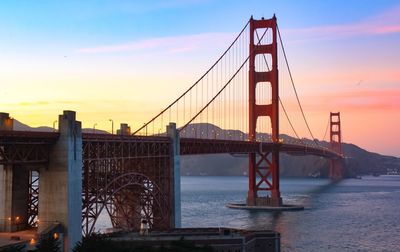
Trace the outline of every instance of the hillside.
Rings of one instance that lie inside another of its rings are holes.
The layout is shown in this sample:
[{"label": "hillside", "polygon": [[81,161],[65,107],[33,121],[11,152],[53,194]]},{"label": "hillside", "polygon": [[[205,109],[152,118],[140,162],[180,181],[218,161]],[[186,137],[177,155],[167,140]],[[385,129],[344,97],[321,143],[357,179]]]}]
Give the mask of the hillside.
[{"label": "hillside", "polygon": [[[218,176],[241,175],[247,175],[248,163],[247,155],[233,156],[229,154],[212,154],[214,155],[191,156],[181,156],[181,175],[207,175]],[[343,143],[342,148],[347,161],[345,162],[346,168],[345,175],[350,177],[367,174],[386,174],[387,170],[395,170],[400,171],[400,158],[369,152],[353,144]],[[285,154],[280,154],[280,170],[282,176],[291,177],[320,176],[326,176],[328,171],[329,161],[321,157],[309,156],[292,156]],[[229,138],[238,140],[247,138],[247,134],[237,130],[224,130],[216,126],[209,124],[192,124],[182,133],[184,137],[193,137],[202,135],[204,137],[216,137],[222,135],[229,136]],[[54,130],[49,127],[41,127],[33,128],[14,119],[14,130],[29,131],[44,131],[49,132]],[[291,142],[296,140],[286,135],[281,135],[282,139],[286,142]],[[270,135],[266,134],[257,134],[261,139],[266,140],[270,139]],[[329,143],[325,141],[317,141],[320,145],[328,147]],[[86,128],[82,131],[88,133],[93,133],[93,129]],[[108,132],[96,129],[95,133],[108,133]],[[305,139],[301,139],[306,142],[311,143],[313,140]]]},{"label": "hillside", "polygon": [[[181,175],[213,175],[217,176],[224,175],[243,175],[247,174],[248,164],[247,156],[234,156],[227,154],[212,154],[214,155],[192,156],[185,156],[181,157]],[[372,174],[386,174],[388,170],[395,170],[400,171],[400,158],[382,155],[365,150],[353,144],[343,143],[342,146],[345,157],[345,176],[352,177],[359,175]],[[321,157],[309,156],[292,156],[285,154],[280,154],[280,171],[282,176],[289,177],[321,176],[323,177],[327,176],[329,161]],[[223,130],[213,125],[201,124],[196,124],[188,126],[187,132],[204,132],[204,135],[216,132],[219,134],[225,134],[233,139],[237,139],[246,138],[248,134],[238,131]],[[291,142],[296,140],[284,134],[282,137],[285,142]],[[316,140],[321,146],[329,147],[329,142]],[[270,139],[270,135],[266,134],[259,134],[260,139]],[[305,142],[312,143],[311,139],[301,139]],[[187,135],[187,137],[194,137],[193,133]]]},{"label": "hillside", "polygon": [[[45,126],[35,127],[31,127],[18,121],[19,120],[14,119],[13,128],[13,130],[18,131],[26,131],[45,132],[53,132],[54,130],[53,128]],[[82,131],[84,133],[92,133],[109,134],[109,132],[102,130],[95,129],[95,131],[92,130],[94,129],[88,128],[83,128]]]}]

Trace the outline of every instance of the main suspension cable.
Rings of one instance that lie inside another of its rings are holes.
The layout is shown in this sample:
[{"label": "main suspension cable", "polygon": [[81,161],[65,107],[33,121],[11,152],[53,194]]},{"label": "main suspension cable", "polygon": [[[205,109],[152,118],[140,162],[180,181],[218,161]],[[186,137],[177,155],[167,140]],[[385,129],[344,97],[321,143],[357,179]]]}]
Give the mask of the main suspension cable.
[{"label": "main suspension cable", "polygon": [[[179,131],[183,130],[193,121],[212,103],[222,92],[227,87],[240,71],[250,58],[250,53],[249,55],[246,59],[241,65],[238,69],[233,75],[227,82],[220,90],[198,113],[181,128],[180,127]],[[258,44],[261,42],[267,31],[267,29],[263,34],[261,38],[259,39]]]},{"label": "main suspension cable", "polygon": [[[290,119],[286,110],[280,97],[279,95],[278,97],[279,101],[281,105],[285,115],[291,127],[291,128],[298,139],[303,143],[302,138],[301,140],[295,129]],[[263,57],[267,67],[268,71],[270,71],[270,68],[267,61],[265,54],[263,54]],[[260,40],[257,30],[256,31],[256,35],[258,40]]]},{"label": "main suspension cable", "polygon": [[163,110],[150,120],[132,134],[133,135],[134,135],[139,132],[146,127],[166,111],[169,109],[178,101],[196,86],[221,60],[227,53],[241,36],[246,29],[250,22],[250,20],[249,20],[235,39],[230,45],[224,52],[217,60],[201,77],[191,86],[181,95]]},{"label": "main suspension cable", "polygon": [[328,118],[328,120],[325,131],[324,136],[322,140],[323,141],[324,141],[327,133],[330,121],[330,118]]},{"label": "main suspension cable", "polygon": [[319,145],[314,136],[312,132],[305,116],[305,114],[302,107],[294,82],[291,71],[288,61],[283,43],[278,25],[277,24],[277,29],[279,37],[280,42],[285,60],[288,70],[292,85],[293,88],[296,96],[297,101],[299,106],[304,120],[310,134],[313,140],[316,144],[318,147]]}]

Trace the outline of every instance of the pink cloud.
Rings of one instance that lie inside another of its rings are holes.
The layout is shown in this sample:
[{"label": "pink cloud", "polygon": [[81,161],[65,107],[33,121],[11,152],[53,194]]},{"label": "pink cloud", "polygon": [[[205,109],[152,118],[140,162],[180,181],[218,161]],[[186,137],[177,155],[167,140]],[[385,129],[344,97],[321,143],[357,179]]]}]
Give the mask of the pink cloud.
[{"label": "pink cloud", "polygon": [[292,41],[304,41],[308,40],[331,39],[335,39],[345,37],[349,37],[369,35],[382,35],[387,34],[400,33],[400,6],[391,9],[373,17],[355,23],[323,26],[297,29],[285,29],[285,32],[290,36]]},{"label": "pink cloud", "polygon": [[136,41],[128,43],[98,46],[83,48],[77,50],[78,53],[107,53],[130,52],[138,52],[155,51],[153,50],[169,53],[178,53],[216,47],[221,46],[226,46],[226,42],[233,39],[234,34],[228,33],[204,33],[202,34],[188,35],[167,37],[153,38]]},{"label": "pink cloud", "polygon": [[364,111],[371,110],[400,110],[400,89],[388,89],[382,90],[374,89],[354,90],[353,90],[323,94],[305,99],[306,106],[311,109],[315,108],[325,110],[328,108],[335,107],[342,110],[366,110]]}]

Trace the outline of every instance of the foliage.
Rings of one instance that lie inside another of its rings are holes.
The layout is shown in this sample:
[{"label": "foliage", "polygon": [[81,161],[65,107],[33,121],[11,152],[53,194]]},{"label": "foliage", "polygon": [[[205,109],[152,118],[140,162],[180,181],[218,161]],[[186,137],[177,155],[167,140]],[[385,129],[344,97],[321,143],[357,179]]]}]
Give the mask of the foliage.
[{"label": "foliage", "polygon": [[56,239],[52,237],[50,237],[46,239],[41,239],[37,246],[36,245],[36,250],[33,251],[37,252],[59,252],[61,251],[60,246],[60,242]]},{"label": "foliage", "polygon": [[87,237],[83,238],[82,242],[78,243],[73,250],[73,252],[210,252],[214,251],[210,246],[202,247],[196,247],[192,242],[186,241],[182,239],[178,241],[173,241],[167,246],[156,247],[150,246],[144,246],[132,247],[132,244],[128,242],[120,242],[112,241],[107,235],[95,233]]},{"label": "foliage", "polygon": [[25,246],[23,245],[16,245],[8,248],[0,249],[0,252],[21,252],[23,251]]},{"label": "foliage", "polygon": [[181,240],[172,242],[170,247],[166,248],[160,248],[157,250],[155,251],[160,252],[165,252],[163,251],[170,252],[213,252],[214,250],[213,248],[209,246],[201,247],[197,247],[191,242],[181,239]]},{"label": "foliage", "polygon": [[115,246],[106,235],[102,234],[94,233],[89,236],[83,238],[81,242],[80,242],[73,248],[73,252],[104,252],[111,252],[118,251]]}]

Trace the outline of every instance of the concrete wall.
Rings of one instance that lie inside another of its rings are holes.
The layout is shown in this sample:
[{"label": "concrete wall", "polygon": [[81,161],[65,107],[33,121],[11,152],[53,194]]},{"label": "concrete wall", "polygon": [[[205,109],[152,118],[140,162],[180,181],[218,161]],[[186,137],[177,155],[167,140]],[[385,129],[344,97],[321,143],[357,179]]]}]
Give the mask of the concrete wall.
[{"label": "concrete wall", "polygon": [[[0,164],[0,231],[9,231],[8,222],[9,224],[9,218],[11,218],[11,214],[12,184],[12,167],[10,166],[8,167]],[[0,113],[0,130],[13,130],[7,125],[10,118],[8,113]]]},{"label": "concrete wall", "polygon": [[9,114],[7,113],[0,112],[0,130],[13,130],[13,119],[9,117]]},{"label": "concrete wall", "polygon": [[180,148],[179,131],[177,131],[175,123],[170,123],[167,127],[167,135],[171,138],[172,142],[171,159],[171,184],[170,188],[172,189],[171,196],[172,202],[171,204],[173,208],[172,211],[171,228],[181,228],[181,193],[180,170]]},{"label": "concrete wall", "polygon": [[12,166],[6,166],[0,165],[0,231],[3,232],[10,232],[11,230],[11,225],[12,216],[11,218],[12,212]]},{"label": "concrete wall", "polygon": [[119,135],[131,135],[131,129],[129,125],[125,123],[121,123],[120,125],[120,129],[118,129],[116,134]]},{"label": "concrete wall", "polygon": [[[27,208],[28,204],[28,196],[29,171],[22,167],[18,167],[11,165],[0,165],[0,231],[12,232],[23,229],[27,226],[28,212]],[[10,118],[8,113],[0,113],[0,130],[5,130],[9,131],[13,130],[13,119]]]},{"label": "concrete wall", "polygon": [[71,111],[64,111],[63,115],[59,115],[59,130],[60,136],[50,153],[49,167],[40,169],[39,204],[39,216],[38,233],[40,233],[56,223],[60,223],[63,227],[64,231],[64,251],[71,251],[77,242],[81,240],[82,234],[82,140],[81,123],[76,121],[75,112]]},{"label": "concrete wall", "polygon": [[21,230],[25,229],[27,227],[28,219],[28,212],[29,190],[29,170],[23,167],[14,166],[12,174],[12,216],[12,231]]}]

